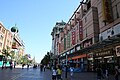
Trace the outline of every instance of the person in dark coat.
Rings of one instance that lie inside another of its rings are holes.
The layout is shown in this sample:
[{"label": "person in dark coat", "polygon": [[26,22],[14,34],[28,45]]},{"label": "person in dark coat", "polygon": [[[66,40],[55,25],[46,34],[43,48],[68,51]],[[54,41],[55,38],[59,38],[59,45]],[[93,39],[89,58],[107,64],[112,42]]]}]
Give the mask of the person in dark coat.
[{"label": "person in dark coat", "polygon": [[41,63],[40,68],[41,73],[43,71],[43,67],[44,67]]},{"label": "person in dark coat", "polygon": [[99,67],[95,70],[97,70],[97,80],[101,80],[102,78],[102,71],[101,67]]},{"label": "person in dark coat", "polygon": [[119,74],[118,66],[115,66],[115,75],[114,73],[115,80],[119,80],[118,76]]},{"label": "person in dark coat", "polygon": [[9,62],[10,66],[10,68],[11,70],[13,66],[12,61],[11,59]]},{"label": "person in dark coat", "polygon": [[7,61],[7,60],[5,56],[3,58],[3,62],[2,69],[4,68],[8,68],[6,67]]}]

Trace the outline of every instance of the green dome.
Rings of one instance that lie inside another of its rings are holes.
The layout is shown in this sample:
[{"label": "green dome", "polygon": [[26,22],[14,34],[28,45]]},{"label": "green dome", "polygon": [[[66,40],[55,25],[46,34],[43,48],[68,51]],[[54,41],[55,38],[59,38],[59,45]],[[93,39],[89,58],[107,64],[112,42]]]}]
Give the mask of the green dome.
[{"label": "green dome", "polygon": [[17,32],[18,34],[18,28],[16,27],[12,27],[11,30],[11,32]]}]

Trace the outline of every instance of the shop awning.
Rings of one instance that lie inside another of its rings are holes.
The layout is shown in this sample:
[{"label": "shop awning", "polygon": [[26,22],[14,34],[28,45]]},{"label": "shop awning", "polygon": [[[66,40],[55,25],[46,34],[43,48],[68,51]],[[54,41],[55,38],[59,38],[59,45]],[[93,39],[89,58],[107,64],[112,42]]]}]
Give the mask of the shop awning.
[{"label": "shop awning", "polygon": [[71,60],[76,59],[86,57],[87,57],[87,54],[83,54],[81,55],[70,58],[67,59],[70,60],[73,59]]}]

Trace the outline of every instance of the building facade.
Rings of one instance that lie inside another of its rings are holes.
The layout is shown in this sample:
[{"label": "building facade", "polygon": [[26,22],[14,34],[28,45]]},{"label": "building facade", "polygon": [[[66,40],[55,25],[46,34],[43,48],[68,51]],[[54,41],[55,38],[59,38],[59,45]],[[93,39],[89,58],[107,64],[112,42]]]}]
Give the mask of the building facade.
[{"label": "building facade", "polygon": [[[22,56],[24,53],[25,47],[23,42],[18,35],[18,33],[14,33],[4,27],[4,26],[0,21],[0,67],[2,64],[3,56],[5,56],[5,54],[3,54],[3,51],[6,50],[9,54],[10,55],[11,55],[11,51],[15,51],[13,52],[20,54]],[[11,59],[10,56],[6,56],[7,59]]]},{"label": "building facade", "polygon": [[59,60],[57,59],[60,52],[60,49],[62,45],[59,44],[61,44],[60,40],[62,36],[60,36],[61,34],[59,33],[63,32],[63,29],[66,23],[63,21],[59,22],[56,22],[55,26],[52,31],[51,33],[52,37],[52,48],[51,53],[53,54],[52,57],[53,62],[52,60],[52,65],[56,65],[57,64],[56,60],[57,61]]},{"label": "building facade", "polygon": [[0,53],[2,56],[2,50],[4,46],[5,41],[6,33],[7,32],[5,27],[4,27],[2,23],[0,23]]},{"label": "building facade", "polygon": [[[102,67],[108,68],[112,70],[116,65],[120,66],[120,64],[118,64],[120,61],[119,55],[120,51],[120,10],[119,11],[120,4],[120,0],[82,0],[80,3],[80,4],[71,17],[68,21],[63,29],[63,31],[58,34],[60,34],[59,37],[60,38],[58,43],[60,43],[58,55],[60,56],[60,61],[64,64],[66,60],[70,67],[72,62],[72,65],[73,63],[75,68],[76,66],[76,70],[85,71],[94,71],[97,66],[99,65]],[[52,43],[56,44],[56,42],[54,42]],[[54,50],[56,49],[54,48],[53,48]]]}]

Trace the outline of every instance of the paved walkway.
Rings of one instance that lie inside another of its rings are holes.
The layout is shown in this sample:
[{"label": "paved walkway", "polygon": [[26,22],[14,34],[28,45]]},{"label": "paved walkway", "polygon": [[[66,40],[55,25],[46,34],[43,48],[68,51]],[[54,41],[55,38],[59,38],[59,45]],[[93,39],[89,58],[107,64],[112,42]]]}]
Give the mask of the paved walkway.
[{"label": "paved walkway", "polygon": [[[40,69],[39,68],[35,69],[32,68],[32,67],[28,69],[25,68],[27,68],[26,65],[24,69],[20,69],[23,67],[19,66],[16,66],[16,68],[11,70],[9,68],[7,69],[0,70],[0,75],[1,79],[0,80],[52,80],[52,71],[48,69],[47,68],[45,72],[40,72]],[[71,76],[70,78],[70,74],[68,71],[67,76],[67,78],[65,78],[65,72],[63,72],[62,76],[63,80],[97,80],[97,78],[96,73],[92,72],[86,72],[74,73],[72,78]],[[115,80],[113,75],[110,75],[108,80]],[[8,74],[5,76],[3,75]],[[119,78],[120,80],[120,75]]]},{"label": "paved walkway", "polygon": [[65,72],[63,72],[63,76],[62,74],[63,80],[95,80],[96,80],[96,74],[91,72],[84,72],[78,73],[74,73],[72,77],[70,77],[70,73],[68,71],[67,75],[68,73],[67,79],[65,77]]},{"label": "paved walkway", "polygon": [[[68,75],[67,79],[65,77],[65,72],[64,71],[62,77],[63,75],[63,80],[92,80],[97,80],[97,74],[94,72],[84,72],[74,73],[73,77],[70,77],[70,73],[68,73]],[[107,79],[101,79],[104,80],[115,80],[113,75],[109,75],[109,78]],[[120,74],[119,76],[119,80],[120,80]]]}]

